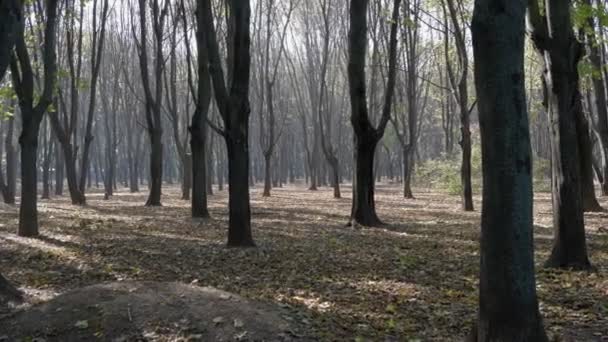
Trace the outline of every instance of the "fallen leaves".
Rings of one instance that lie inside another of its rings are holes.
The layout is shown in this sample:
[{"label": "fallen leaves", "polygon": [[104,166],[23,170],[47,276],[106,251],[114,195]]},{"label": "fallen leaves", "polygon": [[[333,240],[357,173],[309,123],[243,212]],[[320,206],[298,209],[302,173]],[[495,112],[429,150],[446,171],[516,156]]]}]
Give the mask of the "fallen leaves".
[{"label": "fallen leaves", "polygon": [[[381,229],[349,229],[344,227],[350,210],[350,199],[333,200],[330,189],[311,192],[299,187],[275,189],[271,198],[262,198],[258,188],[252,191],[252,216],[257,249],[238,250],[225,248],[227,213],[225,191],[210,197],[212,220],[190,220],[189,202],[179,200],[180,192],[177,188],[164,189],[163,208],[144,208],[145,194],[118,192],[110,201],[101,201],[101,195],[91,194],[88,207],[72,207],[68,198],[55,199],[40,206],[43,238],[24,240],[13,235],[17,224],[16,208],[1,208],[0,213],[4,226],[0,226],[0,267],[11,280],[28,288],[61,291],[110,280],[180,281],[195,286],[212,286],[250,298],[278,302],[291,313],[289,319],[303,323],[322,340],[362,340],[439,341],[460,340],[472,326],[477,310],[479,213],[461,213],[458,197],[434,192],[418,192],[416,200],[403,200],[398,186],[380,185],[377,190],[377,205],[380,217],[390,225]],[[540,267],[551,248],[550,194],[537,194],[535,221],[538,292],[545,325],[551,333],[572,336],[577,341],[608,335],[608,239],[605,231],[607,215],[590,214],[587,219],[590,259],[599,272],[592,273],[546,270]],[[248,336],[240,318],[223,315],[214,318],[212,323],[241,330],[232,338],[245,341]],[[230,294],[222,294],[221,300],[231,300]]]}]

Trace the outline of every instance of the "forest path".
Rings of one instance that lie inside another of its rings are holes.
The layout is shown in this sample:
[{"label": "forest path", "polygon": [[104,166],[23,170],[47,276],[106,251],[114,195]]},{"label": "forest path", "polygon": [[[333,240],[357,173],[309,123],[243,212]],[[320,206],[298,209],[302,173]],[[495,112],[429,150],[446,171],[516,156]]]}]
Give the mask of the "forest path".
[{"label": "forest path", "polygon": [[[377,210],[387,226],[380,229],[354,229],[345,227],[350,209],[350,188],[343,187],[344,199],[335,200],[329,187],[312,193],[300,185],[273,189],[273,197],[263,199],[259,185],[252,190],[253,234],[259,248],[239,250],[225,248],[227,215],[225,191],[210,197],[211,220],[202,221],[189,219],[189,203],[179,199],[179,188],[164,188],[163,208],[143,207],[146,193],[132,194],[120,190],[110,201],[104,201],[101,193],[92,193],[86,208],[73,207],[65,197],[40,202],[42,237],[35,240],[15,236],[18,214],[17,207],[0,206],[0,271],[25,291],[29,303],[43,302],[69,290],[109,281],[146,281],[179,282],[214,287],[254,300],[277,303],[295,312],[295,319],[320,340],[385,339],[435,341],[459,340],[471,327],[476,315],[478,266],[479,212],[465,213],[460,211],[460,198],[442,193],[415,189],[416,200],[402,199],[399,185],[381,184],[378,188]],[[544,270],[541,265],[548,255],[552,240],[550,194],[542,193],[536,196],[535,216],[536,252],[539,297],[546,327],[551,334],[569,336],[578,341],[600,341],[608,336],[608,213],[587,214],[589,254],[597,273]],[[608,208],[608,199],[601,199],[604,207]],[[477,196],[476,207],[481,207]]]}]

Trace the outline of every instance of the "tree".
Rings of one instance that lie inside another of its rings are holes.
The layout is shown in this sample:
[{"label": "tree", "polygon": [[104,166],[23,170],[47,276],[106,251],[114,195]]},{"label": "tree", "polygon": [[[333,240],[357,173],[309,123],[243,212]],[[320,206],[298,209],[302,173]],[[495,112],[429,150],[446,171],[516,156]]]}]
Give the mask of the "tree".
[{"label": "tree", "polygon": [[[98,1],[94,0],[92,17],[91,67],[91,78],[89,86],[89,95],[88,112],[85,124],[84,140],[82,150],[80,176],[77,171],[78,153],[77,136],[76,132],[79,127],[78,120],[80,113],[80,92],[83,85],[82,66],[84,57],[83,50],[83,31],[85,2],[81,1],[78,16],[74,13],[66,16],[66,45],[70,83],[69,102],[69,107],[64,105],[65,114],[61,119],[59,111],[50,112],[49,116],[53,129],[62,148],[69,193],[73,204],[80,205],[86,204],[85,190],[89,164],[90,147],[93,140],[92,129],[94,119],[97,91],[97,81],[99,77],[105,37],[106,25],[109,9],[108,0],[103,0],[101,11],[101,18],[98,18]],[[75,11],[76,3],[67,1],[68,12]],[[61,97],[63,103],[68,103]]]},{"label": "tree", "polygon": [[228,71],[227,84],[222,66],[214,22],[213,12],[210,0],[201,0],[199,9],[203,14],[203,18],[208,54],[210,74],[212,79],[215,98],[224,126],[220,132],[226,143],[228,157],[229,199],[229,221],[228,246],[241,247],[255,246],[251,231],[251,219],[249,185],[249,129],[248,125],[250,114],[249,92],[251,61],[250,46],[250,23],[251,9],[249,1],[241,0],[228,0],[228,24],[227,65]]},{"label": "tree", "polygon": [[403,194],[405,198],[414,198],[411,186],[412,175],[415,164],[415,153],[417,149],[421,121],[420,117],[425,110],[427,104],[429,83],[425,81],[426,77],[420,77],[420,69],[424,68],[420,45],[420,15],[421,5],[420,0],[406,0],[404,4],[406,15],[408,19],[408,24],[402,25],[401,33],[404,44],[402,51],[405,69],[403,73],[406,110],[401,110],[399,114],[390,118],[402,149],[403,185]]},{"label": "tree", "polygon": [[0,82],[4,77],[5,73],[9,66],[11,57],[11,52],[19,34],[19,29],[23,24],[23,13],[18,0],[3,0],[0,4]]},{"label": "tree", "polygon": [[[11,52],[20,33],[20,29],[23,25],[23,12],[17,0],[0,1],[0,82],[2,81],[11,61]],[[21,300],[21,293],[15,289],[13,285],[0,274],[0,302],[12,300]],[[10,179],[7,186],[3,186],[2,192],[5,202],[10,203],[14,203],[14,188],[12,196],[7,196],[8,189],[4,189],[11,185]],[[9,122],[9,132],[6,139],[12,139],[12,134],[14,121],[12,118]],[[7,152],[7,159],[9,155],[14,155]],[[7,160],[7,165],[11,165]],[[9,144],[7,142],[7,150]],[[9,145],[12,147],[12,143]]]},{"label": "tree", "polygon": [[[206,164],[207,160],[206,151],[206,144],[208,133],[207,125],[210,102],[211,102],[211,81],[209,71],[207,45],[204,20],[205,20],[202,1],[197,1],[196,20],[196,40],[198,56],[197,62],[198,68],[198,85],[195,92],[192,79],[193,79],[189,65],[188,66],[188,76],[191,93],[195,100],[195,109],[189,129],[191,136],[190,142],[192,155],[192,195],[191,199],[192,207],[192,217],[205,218],[209,217],[207,198],[207,173]],[[187,30],[187,19],[184,5],[182,0],[181,6],[186,42],[186,49],[188,60],[188,64],[190,64],[191,54]]]},{"label": "tree", "polygon": [[[585,44],[588,54],[589,61],[593,67],[599,74],[591,76],[593,91],[594,89],[594,98],[595,110],[597,114],[597,128],[601,150],[600,154],[603,162],[600,175],[602,179],[602,195],[608,196],[608,102],[606,96],[606,87],[603,81],[602,72],[604,62],[599,38],[596,33],[596,29],[595,18],[590,14],[586,19]],[[583,3],[587,9],[594,9],[591,0],[584,0]]]},{"label": "tree", "polygon": [[476,61],[475,68],[475,82],[477,91],[482,147],[483,187],[479,313],[476,330],[471,333],[474,341],[547,341],[538,307],[534,269],[533,219],[532,164],[528,117],[526,107],[524,76],[525,2],[521,0],[476,0],[472,26],[474,56]]},{"label": "tree", "polygon": [[378,226],[383,224],[376,214],[374,194],[374,157],[377,144],[383,136],[391,114],[396,78],[397,48],[397,40],[400,0],[394,0],[393,5],[388,57],[388,77],[384,95],[384,100],[381,117],[378,126],[374,127],[370,119],[366,93],[366,87],[365,66],[368,40],[367,33],[367,22],[368,0],[351,0],[350,15],[348,76],[351,105],[351,123],[354,129],[355,137],[355,178],[353,184],[353,198],[351,216],[351,223],[355,222],[365,226]]},{"label": "tree", "polygon": [[578,64],[582,55],[582,46],[574,36],[570,15],[571,1],[549,0],[544,5],[544,13],[541,17],[538,0],[528,0],[528,18],[530,34],[536,50],[542,57],[544,64],[543,82],[545,89],[545,103],[550,114],[551,127],[552,183],[554,241],[551,256],[545,265],[555,267],[587,269],[590,265],[587,254],[584,220],[581,178],[581,153],[579,144],[580,124],[582,115],[582,106],[579,82]]},{"label": "tree", "polygon": [[458,60],[458,71],[461,73],[458,75],[449,57],[449,27],[446,23],[445,32],[445,49],[447,70],[447,74],[452,91],[458,104],[459,110],[461,129],[461,139],[460,143],[462,151],[461,176],[462,193],[462,206],[465,211],[473,211],[474,207],[472,198],[471,167],[472,146],[470,126],[470,115],[473,107],[469,107],[468,88],[469,60],[465,34],[465,24],[459,15],[457,7],[453,0],[442,0],[447,24],[448,16],[451,22],[455,41]]},{"label": "tree", "polygon": [[45,113],[52,102],[56,76],[55,34],[57,14],[57,0],[47,0],[46,5],[46,25],[44,29],[44,42],[42,56],[44,71],[43,90],[35,104],[37,96],[34,95],[34,71],[25,40],[24,33],[25,27],[21,22],[20,32],[16,40],[15,48],[16,52],[11,60],[11,73],[15,91],[18,96],[22,119],[22,129],[19,141],[21,148],[21,199],[18,235],[28,237],[39,235],[37,204],[37,168],[38,140],[40,125]]},{"label": "tree", "polygon": [[[165,0],[162,6],[159,0],[151,0],[150,4],[154,46],[154,64],[153,69],[154,83],[151,82],[149,71],[148,44],[148,22],[147,18],[148,6],[147,0],[139,0],[140,34],[139,40],[136,44],[139,54],[140,69],[145,100],[145,114],[148,134],[151,146],[150,155],[150,191],[146,206],[161,206],[163,162],[162,125],[162,119],[161,115],[162,109],[163,79],[164,59],[163,46],[165,22],[168,12],[170,1]],[[151,90],[154,85],[154,92]]]},{"label": "tree", "polygon": [[262,25],[261,20],[264,2],[260,1],[258,5],[260,23],[258,23],[258,44],[262,45],[260,55],[260,68],[262,69],[259,76],[259,91],[260,95],[258,112],[259,118],[259,126],[260,130],[259,135],[260,145],[264,159],[264,184],[263,197],[270,197],[272,187],[271,178],[272,169],[271,164],[275,150],[281,136],[277,131],[277,116],[275,112],[274,94],[279,68],[285,49],[285,40],[290,20],[296,4],[294,0],[289,0],[288,5],[284,10],[285,19],[282,25],[278,26],[277,20],[280,14],[279,9],[274,0],[266,0],[265,11],[266,15],[264,28],[265,32],[263,42],[259,37],[262,30]]}]

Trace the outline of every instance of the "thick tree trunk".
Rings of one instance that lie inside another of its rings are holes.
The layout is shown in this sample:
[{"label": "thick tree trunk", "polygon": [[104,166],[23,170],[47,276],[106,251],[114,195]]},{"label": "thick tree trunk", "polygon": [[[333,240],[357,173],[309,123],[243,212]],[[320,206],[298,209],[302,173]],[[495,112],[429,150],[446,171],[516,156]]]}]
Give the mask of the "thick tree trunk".
[{"label": "thick tree trunk", "polygon": [[476,328],[471,335],[471,340],[482,342],[499,341],[525,342],[530,341],[548,341],[539,311],[536,291],[534,261],[532,169],[532,160],[524,84],[524,31],[525,5],[523,1],[500,0],[476,0],[472,27],[475,61],[475,76],[478,100],[482,143],[483,187],[479,312]]},{"label": "thick tree trunk", "polygon": [[162,136],[162,131],[153,128],[150,133],[151,146],[150,157],[150,180],[149,195],[145,206],[161,206],[162,178],[163,168],[162,151],[163,153]]},{"label": "thick tree trunk", "polygon": [[[34,237],[39,235],[37,204],[37,153],[38,141],[39,123],[30,121],[23,123],[23,131],[20,138],[21,154],[21,198],[18,235],[25,237]],[[27,116],[34,115],[28,113]]]},{"label": "thick tree trunk", "polygon": [[208,211],[207,202],[207,193],[206,184],[207,180],[205,138],[201,130],[203,128],[198,125],[204,125],[205,123],[193,120],[193,125],[191,129],[192,173],[192,217],[197,218],[207,218],[210,216]]},{"label": "thick tree trunk", "polygon": [[357,137],[355,145],[355,157],[356,169],[355,180],[353,186],[353,196],[351,220],[362,225],[371,227],[380,226],[383,224],[377,215],[375,207],[374,191],[375,189],[374,166],[374,157],[378,139],[362,137]]},{"label": "thick tree trunk", "polygon": [[232,137],[226,136],[226,144],[228,152],[229,172],[229,223],[228,246],[241,247],[255,246],[252,236],[250,219],[251,215],[250,210],[249,177],[249,157],[248,140],[246,136]]}]

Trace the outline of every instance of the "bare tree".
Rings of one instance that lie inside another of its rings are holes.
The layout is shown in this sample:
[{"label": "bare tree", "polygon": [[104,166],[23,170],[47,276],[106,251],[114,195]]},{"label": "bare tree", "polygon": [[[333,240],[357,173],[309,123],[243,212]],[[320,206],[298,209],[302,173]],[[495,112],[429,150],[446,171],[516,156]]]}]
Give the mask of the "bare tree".
[{"label": "bare tree", "polygon": [[550,115],[552,135],[551,143],[552,159],[552,178],[554,230],[554,246],[550,257],[546,265],[552,267],[590,268],[587,253],[584,220],[580,162],[581,154],[578,137],[581,133],[579,123],[582,115],[582,105],[579,84],[578,63],[582,55],[582,46],[575,38],[570,17],[571,1],[548,0],[544,5],[545,12],[542,17],[538,0],[528,0],[528,18],[530,34],[536,49],[542,57],[544,64],[543,82],[545,89],[546,105]]},{"label": "bare tree", "polygon": [[378,126],[374,127],[369,117],[366,90],[365,64],[368,38],[367,33],[367,22],[368,0],[351,0],[350,9],[349,51],[348,74],[352,113],[351,120],[355,134],[355,178],[353,184],[353,197],[351,217],[351,223],[355,222],[367,226],[377,226],[382,224],[376,213],[374,194],[375,183],[374,170],[374,157],[377,144],[383,136],[391,114],[396,78],[398,24],[399,18],[400,0],[394,0],[391,21],[388,58],[388,76],[381,117]]},{"label": "bare tree", "polygon": [[254,246],[251,230],[251,219],[249,185],[249,129],[248,124],[250,115],[249,90],[251,62],[250,45],[250,23],[251,9],[249,1],[241,0],[228,0],[228,12],[227,79],[224,75],[213,17],[213,12],[210,0],[201,0],[199,9],[203,15],[210,70],[216,103],[224,124],[224,128],[221,133],[225,140],[228,154],[229,171],[229,222],[228,245],[238,247]]},{"label": "bare tree", "polygon": [[[163,164],[162,123],[163,77],[163,72],[165,65],[163,47],[164,39],[165,21],[167,17],[170,1],[152,0],[139,0],[139,25],[140,33],[139,38],[134,34],[138,51],[145,102],[145,115],[148,135],[150,140],[150,190],[148,199],[146,203],[147,206],[161,206]],[[148,52],[148,22],[147,17],[148,7],[151,7],[151,16],[154,56],[153,61],[153,76],[154,83],[151,83]]]},{"label": "bare tree", "polygon": [[42,59],[44,67],[43,91],[35,104],[34,89],[34,71],[24,36],[25,24],[21,23],[20,32],[16,40],[15,53],[11,60],[11,73],[15,90],[18,97],[22,120],[22,130],[19,140],[21,147],[21,199],[18,235],[30,237],[39,235],[37,204],[37,168],[38,140],[40,125],[45,114],[52,101],[56,75],[56,56],[55,51],[57,11],[58,0],[47,0],[46,5],[46,25],[44,29],[44,43]]}]

